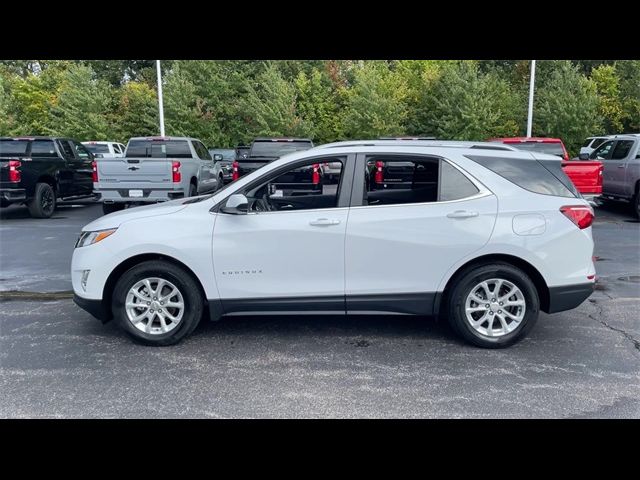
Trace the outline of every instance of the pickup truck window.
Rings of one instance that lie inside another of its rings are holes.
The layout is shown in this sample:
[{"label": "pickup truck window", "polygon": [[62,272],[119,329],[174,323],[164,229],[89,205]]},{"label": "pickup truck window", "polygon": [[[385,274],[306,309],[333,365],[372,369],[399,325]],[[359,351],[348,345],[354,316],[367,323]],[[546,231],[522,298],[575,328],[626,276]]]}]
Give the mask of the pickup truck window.
[{"label": "pickup truck window", "polygon": [[0,157],[8,157],[25,156],[30,142],[29,140],[2,139],[0,142]]},{"label": "pickup truck window", "polygon": [[250,153],[250,157],[280,157],[293,152],[305,150],[312,148],[311,142],[307,141],[254,141]]},{"label": "pickup truck window", "polygon": [[608,141],[593,151],[589,157],[589,159],[595,159],[602,160],[607,158],[610,152],[613,145],[613,141]]},{"label": "pickup truck window", "polygon": [[58,157],[54,144],[53,140],[35,140],[32,145],[31,152],[31,157],[41,157],[54,158]]},{"label": "pickup truck window", "polygon": [[632,146],[634,142],[631,140],[619,140],[616,145],[611,156],[611,160],[619,160],[624,159],[628,156]]},{"label": "pickup truck window", "polygon": [[187,140],[131,140],[128,145],[125,153],[125,157],[165,158],[192,158],[191,151]]},{"label": "pickup truck window", "polygon": [[200,142],[198,141],[193,141],[193,145],[196,152],[199,158],[205,160],[211,160],[212,158],[209,153],[205,146]]},{"label": "pickup truck window", "polygon": [[88,144],[84,146],[90,151],[95,154],[96,153],[109,153],[109,150],[108,145],[104,144]]},{"label": "pickup truck window", "polygon": [[511,143],[509,144],[520,150],[534,151],[536,152],[556,155],[559,156],[563,156],[564,154],[562,147],[560,143],[540,142],[523,142],[521,143]]},{"label": "pickup truck window", "polygon": [[73,159],[74,158],[74,154],[72,149],[68,141],[64,140],[58,140],[58,144],[65,157],[69,159]]}]

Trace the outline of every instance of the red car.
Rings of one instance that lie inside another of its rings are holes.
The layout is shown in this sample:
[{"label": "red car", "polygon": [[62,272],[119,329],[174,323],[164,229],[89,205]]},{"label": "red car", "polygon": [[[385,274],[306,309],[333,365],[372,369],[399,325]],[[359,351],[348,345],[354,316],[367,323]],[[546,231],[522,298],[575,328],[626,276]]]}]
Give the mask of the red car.
[{"label": "red car", "polygon": [[571,180],[584,198],[593,203],[602,193],[603,170],[603,166],[602,162],[591,160],[586,161],[578,160],[570,160],[569,155],[561,139],[557,138],[537,137],[512,137],[508,138],[497,138],[489,139],[488,141],[508,144],[518,149],[541,153],[556,155],[562,158],[562,167],[565,173]]}]

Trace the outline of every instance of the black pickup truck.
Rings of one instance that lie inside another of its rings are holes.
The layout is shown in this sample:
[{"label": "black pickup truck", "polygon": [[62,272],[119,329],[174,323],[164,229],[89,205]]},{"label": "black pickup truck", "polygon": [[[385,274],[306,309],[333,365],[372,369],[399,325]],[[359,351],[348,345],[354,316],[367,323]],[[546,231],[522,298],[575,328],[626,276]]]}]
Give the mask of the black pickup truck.
[{"label": "black pickup truck", "polygon": [[70,199],[92,197],[93,190],[94,155],[90,152],[78,141],[67,138],[38,136],[34,137],[0,137],[0,207],[6,207],[15,203],[26,203],[32,218],[50,218],[55,211],[57,199]]}]

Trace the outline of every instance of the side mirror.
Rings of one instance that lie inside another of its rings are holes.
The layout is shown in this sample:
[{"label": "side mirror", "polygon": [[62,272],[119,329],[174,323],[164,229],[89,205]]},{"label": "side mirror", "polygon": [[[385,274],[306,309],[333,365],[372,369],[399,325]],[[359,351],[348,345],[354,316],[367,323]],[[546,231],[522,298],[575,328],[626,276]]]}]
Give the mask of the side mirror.
[{"label": "side mirror", "polygon": [[241,194],[233,194],[228,198],[225,206],[220,209],[224,213],[238,215],[247,214],[248,210],[248,201],[245,195]]},{"label": "side mirror", "polygon": [[223,160],[223,155],[221,154],[214,154],[213,157],[213,161],[215,162]]},{"label": "side mirror", "polygon": [[580,161],[581,160],[588,160],[589,158],[589,154],[587,153],[580,153],[578,157]]}]

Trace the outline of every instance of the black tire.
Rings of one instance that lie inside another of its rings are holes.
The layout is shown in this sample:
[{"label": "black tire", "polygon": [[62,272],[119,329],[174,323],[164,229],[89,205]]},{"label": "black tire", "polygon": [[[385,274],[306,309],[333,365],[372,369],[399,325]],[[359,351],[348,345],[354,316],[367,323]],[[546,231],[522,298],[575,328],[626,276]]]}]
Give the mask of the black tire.
[{"label": "black tire", "polygon": [[188,196],[191,197],[197,196],[197,186],[192,183],[191,182],[189,189],[189,191]]},{"label": "black tire", "polygon": [[123,203],[103,203],[102,206],[103,212],[105,215],[119,211],[120,211],[124,209],[126,205]]},{"label": "black tire", "polygon": [[640,186],[639,184],[636,188],[635,194],[633,200],[633,208],[636,218],[640,219]]},{"label": "black tire", "polygon": [[28,201],[27,205],[30,215],[35,218],[50,218],[54,213],[56,206],[56,196],[54,188],[47,183],[37,183],[35,189],[33,198]]},{"label": "black tire", "polygon": [[[114,319],[136,342],[152,346],[166,346],[176,344],[191,333],[198,325],[202,317],[204,309],[204,300],[200,286],[190,273],[178,266],[162,260],[155,260],[141,263],[126,271],[119,279],[114,289],[112,299],[112,310]],[[128,318],[125,307],[125,303],[128,292],[136,283],[149,277],[157,277],[171,282],[178,288],[184,299],[185,310],[182,318],[174,329],[165,333],[153,334],[144,332],[135,327]]]},{"label": "black tire", "polygon": [[220,175],[219,175],[217,184],[216,189],[216,191],[220,190],[224,185],[224,179],[222,174]]},{"label": "black tire", "polygon": [[[498,262],[498,263],[479,265],[469,269],[456,278],[451,291],[447,296],[446,310],[449,322],[454,330],[469,343],[484,348],[502,348],[510,346],[524,338],[534,325],[539,315],[540,303],[537,289],[527,274],[520,269],[507,263]],[[467,319],[465,309],[465,302],[472,289],[482,281],[495,278],[507,280],[519,288],[523,295],[525,302],[525,314],[519,325],[512,331],[501,336],[489,337],[475,330]]]}]

